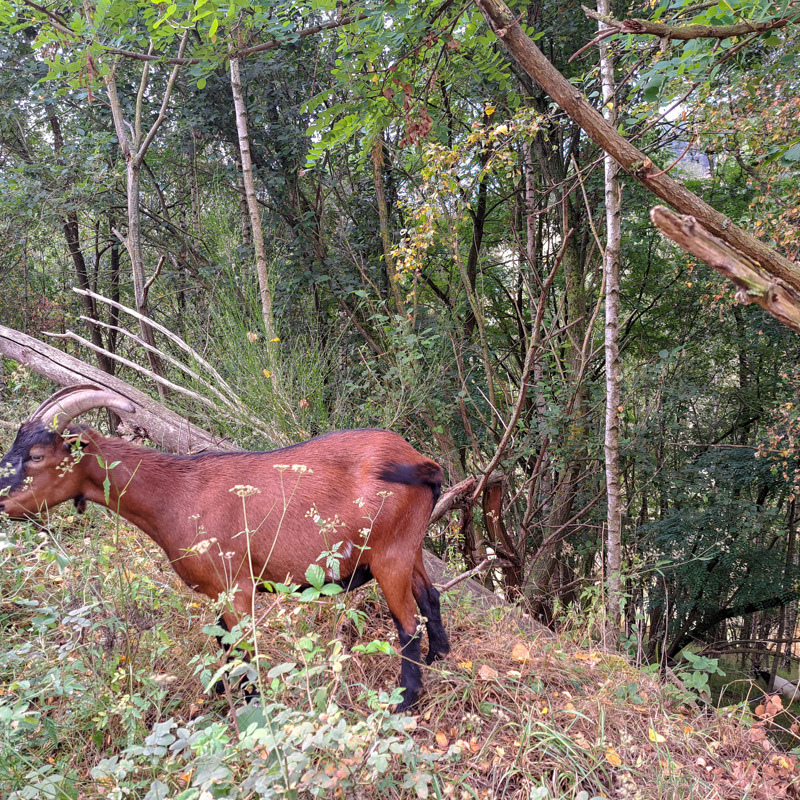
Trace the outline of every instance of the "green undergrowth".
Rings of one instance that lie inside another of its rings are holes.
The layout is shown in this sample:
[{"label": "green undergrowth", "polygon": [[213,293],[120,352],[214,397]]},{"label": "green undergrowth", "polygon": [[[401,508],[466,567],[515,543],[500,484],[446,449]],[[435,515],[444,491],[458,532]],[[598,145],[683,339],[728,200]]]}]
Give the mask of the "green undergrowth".
[{"label": "green undergrowth", "polygon": [[[585,630],[550,639],[513,610],[479,608],[444,596],[443,612],[454,650],[447,659],[425,670],[426,691],[416,716],[391,714],[399,666],[393,622],[374,587],[328,598],[313,590],[302,598],[281,592],[260,596],[255,621],[230,635],[255,642],[250,667],[225,663],[214,636],[214,608],[181,584],[155,546],[145,536],[94,507],[81,517],[65,509],[52,517],[48,528],[4,522],[0,528],[0,789],[2,798],[129,798],[199,800],[222,798],[450,798],[745,797],[756,785],[780,798],[794,783],[798,760],[770,744],[768,714],[754,717],[747,702],[721,710],[699,711],[687,677],[668,683],[592,643]],[[261,691],[261,706],[248,706],[234,682],[247,671]],[[222,674],[230,671],[226,692],[219,696],[205,690]]]}]

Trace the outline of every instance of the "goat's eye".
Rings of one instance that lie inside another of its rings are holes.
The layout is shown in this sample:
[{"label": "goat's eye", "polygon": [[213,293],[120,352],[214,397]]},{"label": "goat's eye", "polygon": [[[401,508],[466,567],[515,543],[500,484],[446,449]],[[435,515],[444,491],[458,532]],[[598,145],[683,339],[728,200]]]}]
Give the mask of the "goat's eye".
[{"label": "goat's eye", "polygon": [[29,458],[30,461],[35,462],[40,462],[43,460],[44,456],[40,454],[31,454]]}]

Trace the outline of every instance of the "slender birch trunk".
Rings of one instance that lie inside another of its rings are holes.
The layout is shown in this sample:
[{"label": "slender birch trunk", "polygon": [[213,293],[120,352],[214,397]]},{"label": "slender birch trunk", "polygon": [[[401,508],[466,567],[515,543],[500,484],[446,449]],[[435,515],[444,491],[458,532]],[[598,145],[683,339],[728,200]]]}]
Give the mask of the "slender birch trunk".
[{"label": "slender birch trunk", "polygon": [[241,175],[246,198],[256,262],[256,267],[265,333],[267,340],[267,353],[273,385],[277,382],[275,366],[275,343],[277,339],[275,331],[269,273],[266,256],[260,213],[254,183],[246,105],[241,80],[240,59],[232,56],[230,60],[230,73],[242,170]]},{"label": "slender birch trunk", "polygon": [[[619,165],[607,152],[604,159],[606,220],[606,245],[604,255],[605,297],[605,358],[606,380],[605,453],[607,500],[606,560],[608,618],[611,628],[619,629],[622,618],[621,549],[621,525],[622,509],[619,464],[619,419],[620,397],[619,330],[619,270],[621,231],[621,197],[619,179]],[[599,44],[603,107],[603,115],[609,124],[616,127],[615,87],[613,56],[608,40],[604,39]],[[597,10],[602,15],[610,14],[609,0],[597,0]]]}]

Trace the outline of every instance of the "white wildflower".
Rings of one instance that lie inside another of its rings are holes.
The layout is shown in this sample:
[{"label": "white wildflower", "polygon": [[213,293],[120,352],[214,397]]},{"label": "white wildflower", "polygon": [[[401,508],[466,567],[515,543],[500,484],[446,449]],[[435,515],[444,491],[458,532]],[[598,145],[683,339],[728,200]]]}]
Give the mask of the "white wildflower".
[{"label": "white wildflower", "polygon": [[246,497],[255,494],[260,493],[261,490],[256,487],[249,485],[236,485],[228,491],[235,493],[241,497]]}]

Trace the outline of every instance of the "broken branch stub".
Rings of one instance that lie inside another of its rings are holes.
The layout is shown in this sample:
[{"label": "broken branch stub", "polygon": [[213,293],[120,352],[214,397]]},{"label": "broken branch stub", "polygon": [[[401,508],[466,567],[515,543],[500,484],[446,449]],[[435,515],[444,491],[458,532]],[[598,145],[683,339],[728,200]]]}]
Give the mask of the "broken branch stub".
[{"label": "broken branch stub", "polygon": [[736,298],[743,304],[756,303],[781,322],[800,334],[800,293],[782,280],[769,274],[746,255],[738,251],[706,229],[692,216],[678,214],[663,206],[655,206],[650,213],[651,221],[665,236],[721,274],[737,286]]}]

